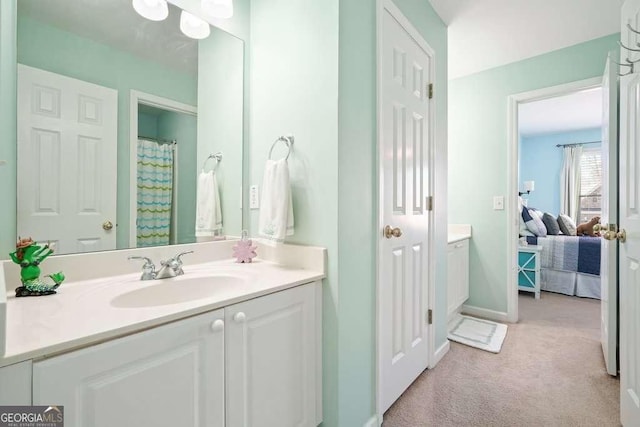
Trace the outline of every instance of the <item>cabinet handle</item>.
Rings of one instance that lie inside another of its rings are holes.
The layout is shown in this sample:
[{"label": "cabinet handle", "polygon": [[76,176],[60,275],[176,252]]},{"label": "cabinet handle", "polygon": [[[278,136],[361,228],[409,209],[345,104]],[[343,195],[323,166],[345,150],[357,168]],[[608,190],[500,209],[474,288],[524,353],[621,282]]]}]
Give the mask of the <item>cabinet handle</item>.
[{"label": "cabinet handle", "polygon": [[239,312],[235,314],[233,318],[235,322],[239,323],[243,323],[245,321],[246,317],[245,313],[241,312]]},{"label": "cabinet handle", "polygon": [[462,243],[458,243],[460,244],[457,244],[453,247],[457,248],[461,248],[465,245]]},{"label": "cabinet handle", "polygon": [[224,328],[224,322],[222,319],[218,319],[211,323],[211,330],[214,332],[222,331]]}]

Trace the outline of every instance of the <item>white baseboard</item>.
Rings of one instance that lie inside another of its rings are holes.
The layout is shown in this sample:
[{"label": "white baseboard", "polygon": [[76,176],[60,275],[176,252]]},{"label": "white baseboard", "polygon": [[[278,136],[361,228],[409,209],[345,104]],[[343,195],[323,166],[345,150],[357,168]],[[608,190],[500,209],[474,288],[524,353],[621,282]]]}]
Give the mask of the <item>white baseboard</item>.
[{"label": "white baseboard", "polygon": [[449,340],[446,340],[435,352],[433,356],[432,362],[429,367],[430,369],[435,367],[446,354],[449,350],[450,348],[450,344]]},{"label": "white baseboard", "polygon": [[500,312],[475,306],[463,305],[462,308],[462,313],[487,319],[499,322],[508,322],[508,314],[505,312]]},{"label": "white baseboard", "polygon": [[381,425],[382,424],[377,415],[373,415],[364,425],[363,427],[380,427]]}]

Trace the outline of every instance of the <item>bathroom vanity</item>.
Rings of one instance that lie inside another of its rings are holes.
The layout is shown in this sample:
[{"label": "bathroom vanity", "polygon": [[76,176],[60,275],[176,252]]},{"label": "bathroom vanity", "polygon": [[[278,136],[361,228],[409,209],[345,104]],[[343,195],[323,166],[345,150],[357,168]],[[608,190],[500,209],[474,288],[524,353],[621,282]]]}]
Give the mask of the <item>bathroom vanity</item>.
[{"label": "bathroom vanity", "polygon": [[[65,426],[246,426],[316,426],[322,421],[321,389],[321,280],[325,275],[325,249],[282,244],[278,249],[259,247],[260,258],[249,264],[237,264],[223,256],[231,253],[232,241],[154,249],[158,251],[195,250],[192,260],[185,258],[184,275],[169,279],[141,281],[139,272],[92,278],[92,272],[75,270],[82,280],[62,284],[57,295],[15,299],[9,292],[6,302],[6,351],[0,362],[0,404],[64,405]],[[93,256],[92,265],[102,256],[100,266],[118,256],[123,270],[132,271],[126,256],[148,254],[151,248],[123,251],[53,257],[50,264],[66,265],[67,276],[73,279],[70,261]],[[3,264],[5,281],[13,280],[13,267],[7,261]]]},{"label": "bathroom vanity", "polygon": [[459,315],[463,305],[469,297],[469,244],[472,232],[470,225],[462,224],[449,224],[447,252],[448,279],[447,284],[447,304],[448,308],[447,312],[449,324]]}]

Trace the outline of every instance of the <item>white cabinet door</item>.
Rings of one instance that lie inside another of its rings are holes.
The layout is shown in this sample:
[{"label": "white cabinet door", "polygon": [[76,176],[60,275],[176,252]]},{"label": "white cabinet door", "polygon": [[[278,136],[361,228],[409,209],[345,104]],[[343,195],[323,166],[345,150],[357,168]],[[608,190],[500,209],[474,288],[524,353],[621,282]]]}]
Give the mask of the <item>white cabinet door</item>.
[{"label": "white cabinet door", "polygon": [[469,297],[469,240],[464,240],[455,244],[456,256],[459,270],[458,273],[458,307],[463,305]]},{"label": "white cabinet door", "polygon": [[447,298],[448,304],[448,315],[451,316],[469,297],[469,240],[463,240],[458,242],[448,244],[447,248],[448,284],[448,294]]},{"label": "white cabinet door", "polygon": [[26,361],[0,368],[0,405],[30,405],[31,401],[32,365],[31,361]]},{"label": "white cabinet door", "polygon": [[458,284],[460,280],[460,273],[456,261],[455,245],[452,243],[447,245],[447,266],[448,270],[447,287],[447,303],[448,311],[447,309],[448,316],[451,316],[455,310],[458,298]]},{"label": "white cabinet door", "polygon": [[316,426],[316,340],[315,285],[311,284],[276,293],[225,308],[226,342],[226,427],[273,427]]},{"label": "white cabinet door", "polygon": [[168,427],[182,426],[224,427],[224,311],[219,310],[153,329],[148,331],[34,363],[33,368],[33,405],[64,405],[66,427],[137,427],[141,426]]}]

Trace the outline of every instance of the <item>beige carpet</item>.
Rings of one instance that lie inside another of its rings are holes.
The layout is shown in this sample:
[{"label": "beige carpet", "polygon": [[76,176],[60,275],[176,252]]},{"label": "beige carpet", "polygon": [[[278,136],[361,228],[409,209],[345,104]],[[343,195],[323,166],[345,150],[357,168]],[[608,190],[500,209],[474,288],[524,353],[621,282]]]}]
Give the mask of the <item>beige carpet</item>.
[{"label": "beige carpet", "polygon": [[599,301],[543,292],[540,300],[535,300],[531,294],[520,295],[520,321],[516,324],[510,324],[501,353],[494,354],[452,342],[450,351],[434,369],[425,371],[385,414],[383,427],[454,426],[599,426],[619,426],[619,381],[606,373],[599,338]]}]

